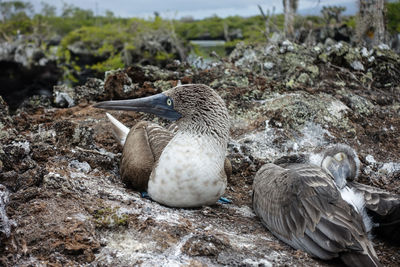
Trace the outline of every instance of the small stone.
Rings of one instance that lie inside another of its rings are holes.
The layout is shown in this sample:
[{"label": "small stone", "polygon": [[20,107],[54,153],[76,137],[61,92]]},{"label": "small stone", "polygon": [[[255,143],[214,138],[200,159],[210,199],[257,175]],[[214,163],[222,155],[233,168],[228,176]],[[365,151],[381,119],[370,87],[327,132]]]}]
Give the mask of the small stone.
[{"label": "small stone", "polygon": [[55,86],[54,89],[54,100],[55,104],[59,107],[70,107],[75,106],[75,102],[72,95],[66,92],[63,92],[56,90],[60,88],[65,88],[65,86]]},{"label": "small stone", "polygon": [[362,63],[360,61],[356,60],[357,61],[354,61],[350,64],[353,69],[355,70],[359,70],[364,71],[364,67]]},{"label": "small stone", "polygon": [[269,70],[273,68],[274,67],[274,63],[272,62],[265,62],[264,65],[264,69]]},{"label": "small stone", "polygon": [[367,155],[365,159],[369,164],[373,164],[377,162],[376,161],[372,155]]},{"label": "small stone", "polygon": [[371,62],[375,61],[375,58],[376,57],[372,56],[368,58],[368,62],[373,63]]},{"label": "small stone", "polygon": [[364,47],[361,49],[361,53],[363,57],[368,57],[372,55],[373,54],[373,50],[369,51],[366,47]]},{"label": "small stone", "polygon": [[378,48],[382,50],[390,50],[390,47],[388,45],[381,43],[383,44],[378,45]]},{"label": "small stone", "polygon": [[72,160],[69,165],[69,167],[71,167],[77,169],[82,172],[87,174],[88,173],[92,170],[91,169],[90,165],[86,162],[81,162],[77,160]]},{"label": "small stone", "polygon": [[303,84],[308,84],[308,83],[310,80],[310,78],[308,74],[304,73],[303,73],[298,77],[297,81]]}]

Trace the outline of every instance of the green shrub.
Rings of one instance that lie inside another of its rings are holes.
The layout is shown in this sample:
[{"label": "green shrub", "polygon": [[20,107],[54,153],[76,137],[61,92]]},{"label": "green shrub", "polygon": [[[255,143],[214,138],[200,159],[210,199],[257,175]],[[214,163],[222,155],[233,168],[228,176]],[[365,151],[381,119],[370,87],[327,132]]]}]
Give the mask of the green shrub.
[{"label": "green shrub", "polygon": [[33,31],[33,22],[31,18],[27,16],[24,12],[19,12],[21,13],[14,14],[11,18],[7,20],[3,23],[0,23],[0,32],[7,36],[14,36],[18,34],[16,33],[25,34],[31,34]]},{"label": "green shrub", "polygon": [[400,1],[396,1],[398,2],[386,3],[387,11],[387,24],[388,30],[392,33],[399,33],[400,31]]},{"label": "green shrub", "polygon": [[121,55],[120,53],[116,55],[108,58],[104,61],[103,62],[99,62],[91,66],[92,69],[100,73],[104,73],[105,71],[117,69],[122,68],[124,68],[124,64],[121,57]]}]

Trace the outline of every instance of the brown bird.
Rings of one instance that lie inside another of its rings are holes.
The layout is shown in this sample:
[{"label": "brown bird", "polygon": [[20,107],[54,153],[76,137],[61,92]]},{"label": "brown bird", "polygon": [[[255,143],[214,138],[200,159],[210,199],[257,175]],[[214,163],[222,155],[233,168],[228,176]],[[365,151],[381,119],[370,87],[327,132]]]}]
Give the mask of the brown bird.
[{"label": "brown bird", "polygon": [[279,160],[272,164],[266,164],[256,174],[253,185],[253,207],[255,212],[264,224],[276,237],[293,247],[304,251],[315,257],[325,260],[329,260],[339,257],[347,266],[381,266],[374,249],[368,238],[368,233],[361,214],[356,205],[345,201],[339,188],[331,174],[320,167],[306,162],[301,159],[288,157]]},{"label": "brown bird", "polygon": [[175,122],[171,127],[165,128],[150,122],[142,121],[138,123],[130,130],[108,114],[113,126],[114,132],[117,138],[123,146],[122,160],[120,170],[122,179],[125,183],[138,190],[148,190],[149,196],[154,200],[162,204],[173,207],[196,207],[213,204],[219,199],[224,192],[231,169],[230,162],[225,157],[229,135],[229,115],[223,100],[214,90],[207,86],[198,84],[189,84],[175,87],[165,92],[153,96],[130,100],[108,101],[95,104],[94,107],[106,109],[139,111],[153,114]]}]

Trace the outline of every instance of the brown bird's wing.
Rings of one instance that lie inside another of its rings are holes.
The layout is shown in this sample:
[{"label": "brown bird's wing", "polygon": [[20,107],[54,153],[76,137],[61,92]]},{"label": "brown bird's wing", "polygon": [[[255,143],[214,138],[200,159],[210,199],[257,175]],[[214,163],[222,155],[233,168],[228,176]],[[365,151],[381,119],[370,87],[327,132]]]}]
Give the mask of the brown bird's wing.
[{"label": "brown bird's wing", "polygon": [[174,133],[171,131],[151,122],[141,121],[132,128],[127,136],[123,150],[121,164],[120,168],[121,172],[121,177],[124,183],[133,188],[140,190],[146,190],[149,178],[154,165],[159,158],[162,152],[165,147],[173,137]]},{"label": "brown bird's wing", "polygon": [[177,124],[175,123],[171,123],[167,128],[168,130],[174,134],[176,134],[176,133],[178,130],[179,129]]},{"label": "brown bird's wing", "polygon": [[381,216],[385,216],[393,212],[395,209],[400,207],[400,195],[391,193],[379,188],[374,187],[362,184],[355,182],[347,182],[348,186],[352,188],[357,192],[361,193],[364,196],[366,208],[371,211]]},{"label": "brown bird's wing", "polygon": [[341,198],[340,193],[335,186],[332,179],[319,167],[306,164],[294,164],[283,168],[274,164],[265,164],[255,176],[253,187],[253,208],[263,223],[275,236],[297,249],[301,249],[316,257],[323,259],[330,259],[340,256],[346,263],[358,266],[379,266],[374,249],[368,240],[361,216],[346,202]]},{"label": "brown bird's wing", "polygon": [[357,192],[362,194],[364,196],[365,206],[374,223],[375,223],[373,231],[374,235],[382,238],[392,243],[399,245],[400,243],[400,195],[391,193],[378,188],[354,182],[348,182],[348,186]]},{"label": "brown bird's wing", "polygon": [[273,163],[280,166],[284,168],[286,166],[290,166],[290,164],[294,164],[295,163],[297,164],[308,163],[309,160],[307,155],[303,154],[295,154],[291,155],[283,156],[275,160]]}]

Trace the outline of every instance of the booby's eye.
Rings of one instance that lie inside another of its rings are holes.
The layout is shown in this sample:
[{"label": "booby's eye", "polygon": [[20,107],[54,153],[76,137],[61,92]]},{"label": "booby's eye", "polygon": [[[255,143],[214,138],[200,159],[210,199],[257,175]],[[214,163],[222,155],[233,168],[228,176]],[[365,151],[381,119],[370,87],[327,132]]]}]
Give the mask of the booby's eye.
[{"label": "booby's eye", "polygon": [[341,161],[344,160],[345,156],[343,153],[337,153],[334,157],[337,161]]},{"label": "booby's eye", "polygon": [[172,101],[169,97],[166,102],[168,106],[172,106]]}]

